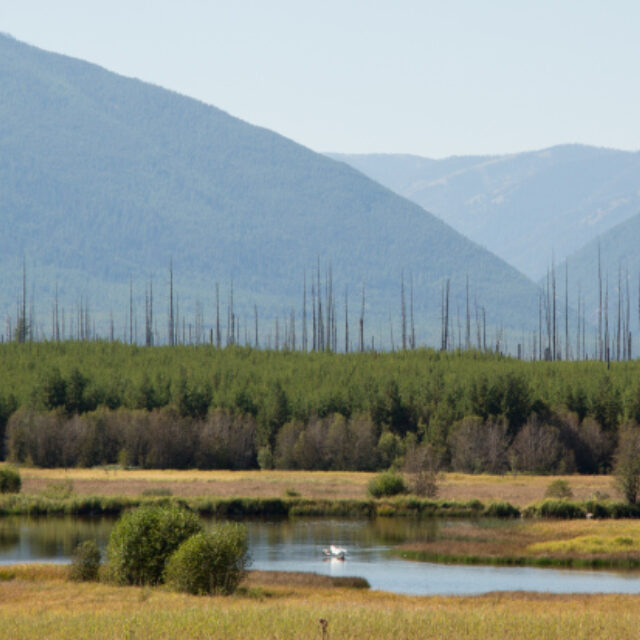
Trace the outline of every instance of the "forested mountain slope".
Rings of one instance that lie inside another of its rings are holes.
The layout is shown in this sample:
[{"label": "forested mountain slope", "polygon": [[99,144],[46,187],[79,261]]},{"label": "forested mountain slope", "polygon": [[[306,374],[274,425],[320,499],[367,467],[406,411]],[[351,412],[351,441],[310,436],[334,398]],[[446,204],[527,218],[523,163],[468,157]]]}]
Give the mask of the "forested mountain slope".
[{"label": "forested mountain slope", "polygon": [[390,313],[398,330],[401,273],[407,284],[413,278],[418,340],[439,334],[441,291],[447,278],[451,278],[452,310],[462,309],[466,277],[470,279],[471,296],[487,309],[487,322],[516,328],[531,327],[537,300],[536,286],[520,273],[437,218],[352,169],[267,130],[245,123],[211,106],[140,81],[122,77],[91,64],[27,46],[5,35],[0,38],[0,207],[4,232],[0,236],[0,314],[15,317],[23,258],[28,272],[27,295],[42,333],[50,332],[54,290],[57,281],[61,306],[67,309],[67,329],[79,306],[88,304],[100,330],[113,311],[117,334],[128,324],[129,284],[132,279],[138,336],[142,332],[145,285],[154,277],[155,322],[161,335],[167,328],[168,264],[174,260],[174,290],[183,318],[192,323],[197,299],[206,325],[214,320],[215,283],[219,281],[224,305],[233,280],[235,309],[244,329],[253,322],[254,303],[258,307],[262,334],[273,330],[273,316],[288,317],[292,306],[300,319],[305,269],[309,304],[311,273],[320,262],[322,296],[326,298],[325,277],[330,264],[339,325],[342,332],[344,291],[348,284],[353,336],[359,313],[362,282],[366,284],[366,339],[388,340]]},{"label": "forested mountain slope", "polygon": [[436,160],[414,156],[385,154],[369,155],[353,155],[331,154],[435,214],[466,236],[485,247],[534,279],[543,276],[554,255],[557,263],[602,233],[640,212],[640,154],[578,145],[564,145],[538,151],[499,156],[465,156]]},{"label": "forested mountain slope", "polygon": [[[623,302],[626,308],[627,293],[630,299],[632,328],[640,318],[640,304],[638,297],[640,290],[640,252],[638,248],[640,241],[640,213],[610,229],[567,258],[570,279],[575,283],[579,283],[585,299],[587,307],[597,309],[599,302],[598,263],[598,253],[600,253],[600,268],[602,283],[603,307],[608,284],[608,298],[612,327],[617,320],[618,285],[621,284]],[[559,269],[563,272],[565,267],[564,263]]]}]

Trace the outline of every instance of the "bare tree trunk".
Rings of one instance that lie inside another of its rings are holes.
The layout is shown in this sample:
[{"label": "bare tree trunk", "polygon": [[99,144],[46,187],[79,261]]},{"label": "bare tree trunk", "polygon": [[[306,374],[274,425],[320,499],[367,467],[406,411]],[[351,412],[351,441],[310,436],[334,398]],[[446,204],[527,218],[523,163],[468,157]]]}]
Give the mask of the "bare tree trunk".
[{"label": "bare tree trunk", "polygon": [[307,353],[308,347],[307,320],[306,301],[306,270],[304,270],[303,275],[303,300],[302,323],[302,351]]},{"label": "bare tree trunk", "polygon": [[539,307],[538,337],[539,341],[538,348],[538,359],[542,361],[542,301],[542,297],[543,296],[539,295],[539,303],[538,307]]},{"label": "bare tree trunk", "polygon": [[407,329],[405,297],[404,280],[403,273],[402,271],[401,278],[401,326],[402,348],[403,351],[406,351],[407,347]]},{"label": "bare tree trunk", "polygon": [[568,262],[565,262],[565,355],[564,353],[565,360],[570,361],[570,353],[569,330],[569,317],[568,294]]},{"label": "bare tree trunk", "polygon": [[578,289],[578,294],[577,317],[577,328],[576,351],[576,358],[579,362],[582,358],[581,347],[581,311],[581,286],[579,282]]},{"label": "bare tree trunk", "polygon": [[365,345],[364,342],[364,326],[365,304],[365,285],[363,281],[362,289],[362,293],[361,312],[359,322],[360,339],[359,344],[359,348],[360,352],[364,352]]},{"label": "bare tree trunk", "polygon": [[221,346],[221,338],[220,315],[220,309],[219,288],[219,284],[217,281],[215,285],[216,295],[216,346],[219,350]]},{"label": "bare tree trunk", "polygon": [[605,307],[604,311],[605,315],[604,342],[605,354],[605,358],[607,363],[607,367],[609,367],[610,361],[610,349],[609,332],[608,309],[608,273],[607,275],[605,285]]},{"label": "bare tree trunk", "polygon": [[449,341],[449,294],[450,282],[447,278],[442,294],[442,331],[441,350],[445,351],[448,349]]},{"label": "bare tree trunk", "polygon": [[317,329],[318,335],[318,350],[323,352],[324,348],[324,323],[322,305],[321,287],[320,276],[320,266],[318,258],[317,275],[317,287],[318,309],[318,325]]},{"label": "bare tree trunk", "polygon": [[632,344],[631,339],[630,312],[630,303],[629,280],[629,274],[627,269],[626,272],[625,278],[626,298],[626,307],[625,316],[626,320],[625,343],[627,348],[626,353],[626,359],[631,360],[632,356],[632,352],[631,348]]},{"label": "bare tree trunk", "polygon": [[169,346],[175,346],[175,325],[174,312],[173,289],[173,280],[172,259],[170,262],[170,290],[169,313],[168,333],[169,339]]},{"label": "bare tree trunk", "polygon": [[482,314],[483,336],[483,351],[485,352],[487,351],[486,338],[486,311],[484,306],[482,306]]},{"label": "bare tree trunk", "polygon": [[466,281],[466,314],[465,349],[470,351],[471,345],[471,326],[470,315],[469,292],[469,278],[467,274]]},{"label": "bare tree trunk", "polygon": [[258,309],[256,304],[254,304],[254,329],[255,333],[254,340],[254,345],[257,350],[259,348],[259,344],[258,319]]},{"label": "bare tree trunk", "polygon": [[58,342],[60,341],[60,334],[59,313],[59,308],[58,287],[58,283],[56,279],[55,296],[55,341]]},{"label": "bare tree trunk", "polygon": [[410,345],[412,350],[416,349],[415,327],[414,320],[414,298],[413,281],[413,277],[411,273],[410,280],[410,316],[411,332]]},{"label": "bare tree trunk", "polygon": [[312,330],[313,335],[312,336],[313,339],[312,350],[316,352],[318,348],[317,331],[316,304],[315,286],[312,280],[311,295],[312,293],[312,313],[313,317]]},{"label": "bare tree trunk", "polygon": [[555,265],[555,261],[556,260],[552,259],[552,326],[553,336],[552,357],[554,361],[557,359],[557,326],[556,303],[556,284]]},{"label": "bare tree trunk", "polygon": [[474,307],[476,327],[477,348],[479,352],[482,347],[481,332],[481,327],[480,318],[479,307],[477,303],[477,299],[474,295]]},{"label": "bare tree trunk", "polygon": [[345,288],[345,353],[349,353],[349,332],[348,309],[348,285]]},{"label": "bare tree trunk", "polygon": [[229,315],[230,313],[230,341],[233,345],[236,341],[236,334],[234,305],[233,288],[233,279],[231,279],[230,286]]},{"label": "bare tree trunk", "polygon": [[602,361],[604,357],[603,349],[602,332],[603,325],[602,324],[602,306],[603,302],[602,295],[602,284],[601,261],[600,243],[598,241],[598,289],[599,293],[598,314],[598,336],[597,341],[598,347],[597,349],[598,353],[597,358]]},{"label": "bare tree trunk", "polygon": [[621,272],[621,268],[619,265],[618,272],[618,285],[617,308],[616,340],[616,361],[620,361],[621,351],[620,353],[621,342],[622,298],[621,300],[622,293]]}]

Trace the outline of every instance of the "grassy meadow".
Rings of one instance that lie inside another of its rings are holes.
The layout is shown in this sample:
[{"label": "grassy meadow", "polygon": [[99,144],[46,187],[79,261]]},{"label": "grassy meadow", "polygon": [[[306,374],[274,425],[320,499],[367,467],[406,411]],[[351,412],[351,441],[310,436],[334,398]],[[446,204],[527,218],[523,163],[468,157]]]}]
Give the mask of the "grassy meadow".
[{"label": "grassy meadow", "polygon": [[595,638],[624,639],[635,637],[640,623],[640,597],[624,595],[558,595],[515,593],[499,593],[476,597],[416,597],[329,586],[261,583],[259,575],[250,577],[244,589],[234,596],[199,597],[173,593],[161,588],[118,587],[99,583],[76,584],[66,581],[63,566],[32,565],[0,569],[0,629],[3,637],[25,640],[93,638],[100,640],[134,638],[139,640],[179,638],[194,639],[292,640],[322,638],[321,617],[329,622],[327,637],[333,640],[443,638],[452,640],[497,638],[525,640],[542,638],[579,640]]},{"label": "grassy meadow", "polygon": [[[280,498],[296,494],[304,498],[364,500],[368,498],[367,486],[375,474],[366,472],[326,471],[247,470],[239,471],[217,470],[206,471],[192,470],[130,470],[106,467],[86,469],[43,469],[23,467],[20,471],[22,478],[22,492],[28,494],[42,493],[53,484],[65,481],[72,483],[74,493],[78,495],[118,496],[136,497],[157,489],[168,489],[173,496],[186,498],[207,497],[236,498]],[[597,493],[618,497],[612,476],[603,475],[544,476],[509,474],[505,475],[442,473],[438,486],[438,498],[465,501],[475,499],[488,503],[495,501],[506,501],[518,507],[523,507],[543,497],[550,482],[559,479],[567,481],[576,500],[587,500]]]},{"label": "grassy meadow", "polygon": [[640,565],[640,523],[636,520],[522,520],[514,522],[502,522],[481,519],[449,522],[442,525],[431,539],[402,544],[393,552],[406,559],[472,564],[521,565],[596,568],[614,568],[637,569]]}]

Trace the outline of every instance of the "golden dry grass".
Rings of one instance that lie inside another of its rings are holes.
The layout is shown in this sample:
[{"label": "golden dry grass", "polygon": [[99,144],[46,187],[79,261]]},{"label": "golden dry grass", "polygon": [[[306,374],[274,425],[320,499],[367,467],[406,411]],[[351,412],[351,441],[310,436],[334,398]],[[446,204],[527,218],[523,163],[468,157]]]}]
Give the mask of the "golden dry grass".
[{"label": "golden dry grass", "polygon": [[22,468],[23,493],[37,493],[44,490],[51,482],[67,479],[72,480],[75,493],[82,495],[104,495],[137,496],[146,490],[157,488],[169,488],[176,497],[283,497],[288,490],[294,490],[308,498],[366,498],[366,486],[374,474],[343,472],[270,471],[251,470],[247,471],[207,471],[90,469],[37,469]]},{"label": "golden dry grass", "polygon": [[593,559],[640,558],[640,520],[547,520],[543,521],[520,521],[512,523],[506,522],[496,526],[481,522],[467,521],[456,522],[442,527],[434,540],[402,544],[400,550],[440,556],[457,557],[462,561],[467,557],[492,559],[510,558]]},{"label": "golden dry grass", "polygon": [[[42,469],[22,468],[21,472],[23,480],[23,493],[36,493],[44,491],[51,482],[66,479],[72,479],[75,493],[82,495],[106,495],[137,496],[150,489],[168,487],[176,497],[283,497],[288,490],[294,490],[304,498],[367,499],[367,486],[374,474],[357,472],[267,471],[130,470],[108,469]],[[464,500],[476,498],[485,503],[504,500],[521,507],[543,498],[547,486],[554,480],[560,478],[568,482],[577,500],[588,499],[597,491],[616,497],[611,476],[547,476],[505,475],[501,476],[449,473],[443,475],[439,493],[440,498]]]},{"label": "golden dry grass", "polygon": [[193,639],[293,640],[323,638],[318,619],[328,619],[330,640],[445,638],[449,640],[501,638],[518,640],[559,639],[583,640],[596,638],[625,639],[636,637],[640,621],[640,596],[598,595],[493,594],[477,597],[415,597],[340,589],[311,588],[295,585],[266,585],[232,597],[198,597],[172,593],[159,588],[118,587],[101,584],[78,584],[66,582],[59,567],[57,577],[48,570],[37,580],[23,576],[23,568],[16,567],[14,580],[0,582],[0,637],[24,640],[94,638],[98,640],[134,638],[141,640],[178,638]]}]

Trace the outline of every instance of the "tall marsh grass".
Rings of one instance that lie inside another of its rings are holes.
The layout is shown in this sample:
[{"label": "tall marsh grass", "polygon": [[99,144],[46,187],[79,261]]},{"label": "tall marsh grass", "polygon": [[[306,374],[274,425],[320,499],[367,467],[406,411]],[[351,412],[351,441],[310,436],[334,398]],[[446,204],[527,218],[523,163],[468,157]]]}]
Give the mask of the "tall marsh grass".
[{"label": "tall marsh grass", "polygon": [[0,601],[0,628],[4,637],[25,640],[72,640],[89,637],[98,640],[189,638],[227,640],[292,640],[322,638],[319,619],[326,619],[332,640],[402,640],[406,638],[484,640],[488,638],[511,638],[521,640],[590,640],[597,638],[619,640],[636,637],[640,619],[637,596],[557,596],[542,594],[493,594],[481,597],[411,597],[359,590],[266,586],[260,591],[229,597],[202,597],[171,593],[157,588],[146,590],[136,587],[118,587],[96,584],[77,584],[60,581],[28,582],[18,578],[3,584],[3,597]]}]

